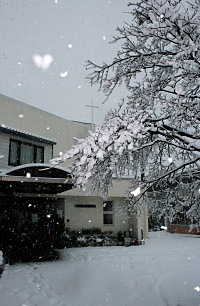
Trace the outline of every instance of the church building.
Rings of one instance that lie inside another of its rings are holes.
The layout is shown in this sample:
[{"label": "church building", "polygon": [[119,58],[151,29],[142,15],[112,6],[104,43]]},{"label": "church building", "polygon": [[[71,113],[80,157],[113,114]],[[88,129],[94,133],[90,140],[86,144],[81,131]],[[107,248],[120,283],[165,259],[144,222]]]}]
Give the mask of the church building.
[{"label": "church building", "polygon": [[[125,215],[119,213],[125,201],[125,194],[129,184],[129,179],[123,179],[120,181],[114,181],[113,186],[109,193],[107,201],[104,201],[100,195],[88,194],[74,187],[72,181],[66,162],[61,166],[50,167],[49,160],[52,158],[60,155],[71,148],[75,143],[73,137],[84,139],[92,128],[92,125],[88,123],[70,121],[0,94],[0,228],[4,230],[4,238],[1,230],[1,240],[14,239],[14,237],[5,237],[5,231],[6,227],[11,226],[7,220],[13,223],[13,231],[18,231],[21,235],[25,229],[27,233],[35,235],[35,242],[37,245],[38,237],[45,239],[51,235],[51,231],[55,230],[57,224],[62,224],[69,230],[81,231],[85,229],[100,228],[103,233],[109,232],[116,236],[118,232],[128,232],[140,241],[143,236],[148,238],[148,223],[147,212],[145,209],[139,216]],[[54,224],[50,221],[54,219]]]}]

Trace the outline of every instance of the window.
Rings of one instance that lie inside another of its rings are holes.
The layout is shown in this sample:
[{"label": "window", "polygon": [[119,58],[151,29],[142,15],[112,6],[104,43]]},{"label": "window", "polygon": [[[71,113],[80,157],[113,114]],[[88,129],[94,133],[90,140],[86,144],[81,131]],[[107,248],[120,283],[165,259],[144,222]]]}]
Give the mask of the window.
[{"label": "window", "polygon": [[43,163],[44,161],[44,148],[40,146],[34,145],[29,143],[21,142],[16,140],[10,139],[10,143],[9,160],[9,165],[16,166],[24,164],[33,163]]},{"label": "window", "polygon": [[113,202],[111,201],[105,201],[103,204],[103,224],[106,225],[113,225]]},{"label": "window", "polygon": [[19,157],[18,155],[19,151],[19,143],[16,141],[10,141],[10,146],[9,159],[9,163],[10,165],[14,165],[14,166],[18,165],[18,161]]},{"label": "window", "polygon": [[103,217],[103,223],[106,225],[110,225],[108,224],[112,225],[113,223],[113,214],[104,214]]},{"label": "window", "polygon": [[34,146],[28,145],[29,144],[24,144],[22,143],[20,147],[20,164],[24,164],[33,163],[34,161]]},{"label": "window", "polygon": [[42,147],[36,147],[36,163],[43,163],[44,161],[44,148]]},{"label": "window", "polygon": [[92,204],[76,204],[75,207],[80,208],[96,208],[96,205]]}]

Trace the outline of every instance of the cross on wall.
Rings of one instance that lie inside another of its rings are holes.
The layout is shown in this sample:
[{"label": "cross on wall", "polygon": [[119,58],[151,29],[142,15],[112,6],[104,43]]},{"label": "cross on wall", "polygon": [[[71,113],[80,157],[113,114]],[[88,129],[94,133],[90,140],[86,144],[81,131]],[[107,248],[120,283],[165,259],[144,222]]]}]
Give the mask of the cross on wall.
[{"label": "cross on wall", "polygon": [[92,111],[92,133],[93,131],[94,122],[93,124],[94,111],[94,108],[99,108],[98,106],[94,106],[93,103],[93,102],[92,100],[92,105],[86,105],[86,107],[91,107]]}]

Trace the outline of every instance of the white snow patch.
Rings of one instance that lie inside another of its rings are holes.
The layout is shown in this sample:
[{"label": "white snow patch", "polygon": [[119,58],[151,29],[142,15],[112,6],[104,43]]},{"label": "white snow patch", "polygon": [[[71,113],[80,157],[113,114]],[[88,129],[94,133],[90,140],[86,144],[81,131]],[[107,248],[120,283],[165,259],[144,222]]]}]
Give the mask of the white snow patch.
[{"label": "white snow patch", "polygon": [[171,163],[173,162],[173,158],[169,157],[168,158],[168,162]]},{"label": "white snow patch", "polygon": [[97,156],[96,154],[97,158],[98,158],[103,161],[104,159],[104,155],[103,157],[104,153],[101,149],[97,152]]},{"label": "white snow patch", "polygon": [[[105,306],[128,306],[132,305],[143,306],[164,306],[169,305],[196,306],[200,304],[199,287],[199,279],[200,271],[199,258],[200,254],[199,247],[200,238],[189,236],[174,234],[170,234],[164,231],[158,232],[150,232],[150,239],[145,240],[145,245],[128,247],[120,246],[98,247],[71,248],[60,250],[60,260],[55,261],[32,263],[21,263],[13,265],[6,265],[1,278],[0,294],[1,298],[1,305],[6,306],[14,305],[18,306],[27,305],[48,306],[52,305],[63,306],[81,306],[85,305],[90,306],[98,305]],[[192,258],[188,262],[188,256]]]},{"label": "white snow patch", "polygon": [[133,191],[131,191],[131,194],[135,196],[138,196],[140,194],[141,190],[141,189],[142,188],[138,187]]}]

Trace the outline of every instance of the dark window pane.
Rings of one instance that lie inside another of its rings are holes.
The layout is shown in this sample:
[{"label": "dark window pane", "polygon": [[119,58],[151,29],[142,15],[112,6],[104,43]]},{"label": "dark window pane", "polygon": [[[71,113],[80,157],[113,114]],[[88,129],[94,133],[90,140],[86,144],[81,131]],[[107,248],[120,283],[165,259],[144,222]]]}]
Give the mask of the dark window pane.
[{"label": "dark window pane", "polygon": [[29,145],[25,144],[21,144],[20,153],[20,164],[23,164],[34,163],[34,146]]},{"label": "dark window pane", "polygon": [[43,163],[44,161],[44,148],[42,147],[37,147],[36,150],[36,163]]},{"label": "dark window pane", "polygon": [[103,216],[103,220],[104,224],[113,224],[113,215],[111,214],[104,214]]},{"label": "dark window pane", "polygon": [[96,205],[92,204],[75,204],[75,207],[82,208],[96,208]]},{"label": "dark window pane", "polygon": [[113,205],[112,201],[107,201],[103,203],[103,211],[112,211],[113,209]]},{"label": "dark window pane", "polygon": [[9,160],[9,164],[15,166],[19,165],[19,143],[16,141],[11,140],[10,143],[10,151]]}]

